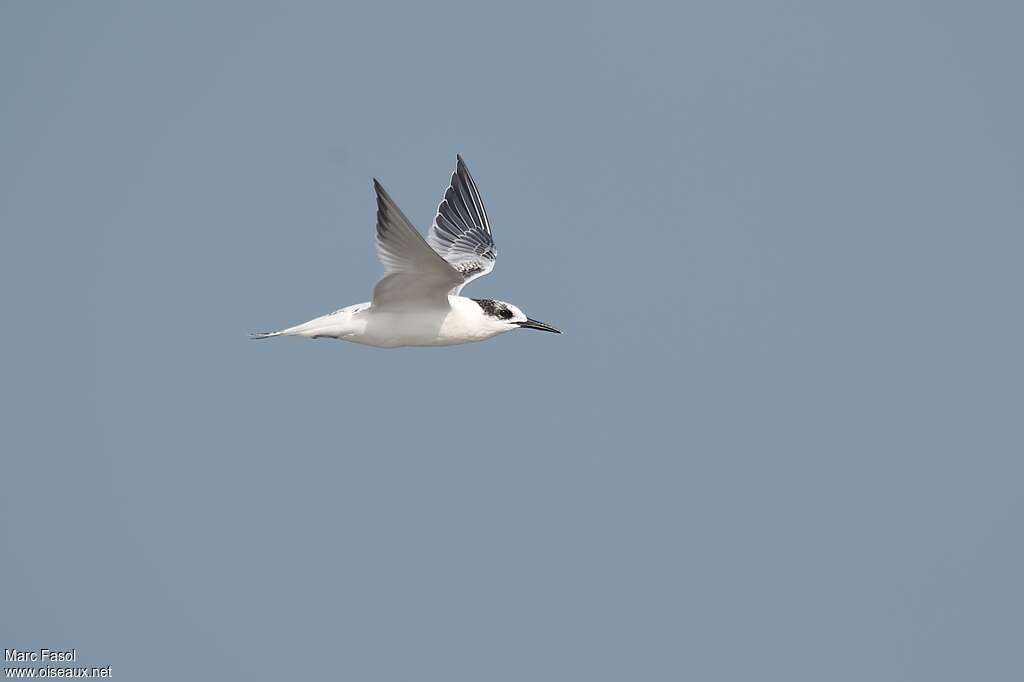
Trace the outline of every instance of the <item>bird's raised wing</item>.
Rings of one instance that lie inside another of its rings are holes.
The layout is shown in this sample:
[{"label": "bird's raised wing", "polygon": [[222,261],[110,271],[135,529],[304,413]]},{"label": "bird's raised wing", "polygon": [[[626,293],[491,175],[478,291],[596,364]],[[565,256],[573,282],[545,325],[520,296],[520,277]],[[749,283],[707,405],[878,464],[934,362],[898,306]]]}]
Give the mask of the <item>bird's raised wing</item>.
[{"label": "bird's raised wing", "polygon": [[436,217],[427,237],[428,244],[438,253],[463,277],[464,281],[452,293],[457,294],[465,283],[490,272],[495,265],[496,251],[486,211],[477,187],[464,161],[460,155],[448,189],[439,205]]},{"label": "bird's raised wing", "polygon": [[374,287],[372,306],[381,308],[421,310],[425,308],[449,307],[448,293],[464,284],[465,278],[433,250],[397,206],[375,178],[374,185],[377,201],[377,255],[385,269],[385,275]]}]

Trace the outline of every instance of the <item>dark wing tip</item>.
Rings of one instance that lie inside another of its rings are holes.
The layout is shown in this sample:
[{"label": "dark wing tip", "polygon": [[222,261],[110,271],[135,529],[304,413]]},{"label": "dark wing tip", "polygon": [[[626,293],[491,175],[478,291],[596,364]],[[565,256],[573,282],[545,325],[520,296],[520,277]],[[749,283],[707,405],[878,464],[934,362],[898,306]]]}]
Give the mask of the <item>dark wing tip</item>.
[{"label": "dark wing tip", "polygon": [[389,211],[389,203],[393,203],[389,195],[380,182],[374,177],[373,182],[379,212],[384,213]]},{"label": "dark wing tip", "polygon": [[479,193],[476,188],[475,183],[464,159],[459,154],[456,171],[453,174],[453,178],[457,176],[462,179],[465,184],[471,187],[471,192],[477,196],[472,197],[477,203],[481,203],[478,195]]}]

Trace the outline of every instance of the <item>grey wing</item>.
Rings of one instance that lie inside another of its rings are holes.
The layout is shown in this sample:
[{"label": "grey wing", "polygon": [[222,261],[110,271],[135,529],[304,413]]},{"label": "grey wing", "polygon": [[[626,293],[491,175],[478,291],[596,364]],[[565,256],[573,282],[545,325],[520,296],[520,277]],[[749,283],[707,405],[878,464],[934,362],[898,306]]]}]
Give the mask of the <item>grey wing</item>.
[{"label": "grey wing", "polygon": [[449,307],[448,293],[464,283],[464,277],[433,250],[397,206],[375,178],[374,184],[377,200],[377,255],[385,269],[385,275],[375,286],[372,303],[374,307],[397,309],[422,309],[426,307]]},{"label": "grey wing", "polygon": [[462,275],[464,282],[454,289],[453,293],[458,294],[464,284],[491,271],[495,267],[496,251],[487,214],[478,189],[463,159],[460,154],[457,158],[457,166],[452,176],[450,185],[439,205],[436,217],[428,235],[427,240],[431,247]]}]

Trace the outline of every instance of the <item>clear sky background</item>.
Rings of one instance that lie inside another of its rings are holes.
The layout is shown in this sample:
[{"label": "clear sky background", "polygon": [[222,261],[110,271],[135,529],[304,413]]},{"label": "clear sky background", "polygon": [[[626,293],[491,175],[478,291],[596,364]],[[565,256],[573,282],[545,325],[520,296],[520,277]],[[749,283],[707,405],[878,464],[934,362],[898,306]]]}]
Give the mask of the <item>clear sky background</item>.
[{"label": "clear sky background", "polygon": [[[3,3],[0,7],[0,284],[4,290],[0,643],[4,648],[77,647],[81,665],[112,665],[116,679],[544,681],[696,680],[977,681],[1024,679],[1024,362],[1024,274],[1024,11],[1020,2],[885,2],[513,3]],[[519,332],[471,346],[387,351],[331,341],[248,341],[248,331],[283,327],[367,298],[381,270],[373,255],[374,175],[425,232],[459,153],[465,156],[486,200],[500,253],[496,270],[465,293],[508,300],[566,333]]]}]

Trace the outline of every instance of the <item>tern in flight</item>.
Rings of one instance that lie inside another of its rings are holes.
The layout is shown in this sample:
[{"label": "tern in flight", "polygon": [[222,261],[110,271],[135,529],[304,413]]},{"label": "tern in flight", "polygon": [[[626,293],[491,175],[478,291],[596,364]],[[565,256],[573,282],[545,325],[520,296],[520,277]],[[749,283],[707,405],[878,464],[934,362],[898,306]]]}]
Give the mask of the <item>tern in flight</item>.
[{"label": "tern in flight", "polygon": [[376,251],[386,272],[374,288],[372,301],[348,306],[332,313],[280,331],[255,333],[251,338],[262,339],[289,336],[337,339],[380,347],[421,346],[444,346],[485,340],[508,331],[525,328],[560,333],[552,326],[529,318],[515,305],[497,300],[468,298],[458,295],[467,283],[490,272],[495,266],[496,252],[489,220],[477,187],[462,157],[458,155],[456,169],[425,240],[375,178],[374,185],[377,202]]}]

